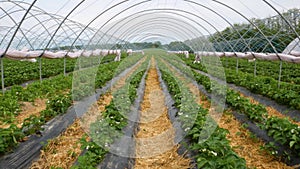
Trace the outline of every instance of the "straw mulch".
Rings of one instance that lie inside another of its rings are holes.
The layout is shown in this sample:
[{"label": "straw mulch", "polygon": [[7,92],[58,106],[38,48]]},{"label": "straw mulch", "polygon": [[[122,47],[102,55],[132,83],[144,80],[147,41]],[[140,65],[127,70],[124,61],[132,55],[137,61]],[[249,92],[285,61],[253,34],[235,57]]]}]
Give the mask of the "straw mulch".
[{"label": "straw mulch", "polygon": [[[288,166],[284,163],[280,162],[271,155],[264,151],[260,149],[264,144],[262,141],[256,138],[252,138],[250,132],[246,129],[242,127],[240,123],[236,120],[230,112],[223,114],[218,113],[207,99],[204,94],[199,91],[196,86],[191,83],[187,84],[187,85],[192,93],[197,95],[197,99],[199,104],[203,107],[209,109],[209,115],[213,117],[221,128],[228,129],[229,133],[226,138],[230,141],[230,144],[233,149],[240,157],[245,158],[247,166],[250,168],[265,169],[289,169],[294,168]],[[279,117],[284,117],[281,114],[271,107],[267,107],[269,115],[275,115]],[[180,75],[173,70],[178,78],[183,81],[186,81],[185,78]],[[248,97],[252,103],[258,104],[259,103],[252,98]],[[240,95],[244,97],[244,95]]]},{"label": "straw mulch", "polygon": [[248,130],[242,127],[240,123],[230,114],[225,113],[219,123],[219,126],[226,129],[230,132],[227,136],[227,139],[231,142],[231,146],[237,154],[241,157],[245,158],[247,166],[251,168],[257,167],[255,168],[259,169],[291,169],[294,167],[289,167],[284,163],[280,162],[271,155],[264,151],[259,148],[265,144],[261,141],[261,140],[253,138]]},{"label": "straw mulch", "polygon": [[148,76],[146,80],[146,85],[144,99],[142,103],[141,108],[139,131],[136,135],[136,159],[134,169],[149,169],[147,168],[155,169],[181,169],[190,168],[190,159],[186,159],[179,155],[178,155],[177,151],[179,146],[174,143],[175,133],[174,129],[168,117],[167,110],[164,100],[164,95],[159,83],[158,75],[154,66],[154,62],[152,59],[152,66],[149,71]]},{"label": "straw mulch", "polygon": [[53,167],[70,168],[80,154],[81,153],[80,144],[78,141],[81,139],[85,132],[83,130],[80,125],[80,121],[77,119],[72,125],[67,128],[65,132],[63,132],[60,136],[49,141],[43,150],[41,150],[41,154],[39,159],[37,160],[39,161],[34,162],[30,168],[33,169],[49,169]]}]

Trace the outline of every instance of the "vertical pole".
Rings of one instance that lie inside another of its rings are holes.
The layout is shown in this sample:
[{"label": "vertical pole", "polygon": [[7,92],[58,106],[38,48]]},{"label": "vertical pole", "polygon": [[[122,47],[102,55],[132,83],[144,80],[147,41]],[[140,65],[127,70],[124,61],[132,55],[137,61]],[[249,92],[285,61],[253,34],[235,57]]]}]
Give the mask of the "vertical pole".
[{"label": "vertical pole", "polygon": [[4,86],[4,72],[3,63],[3,59],[4,58],[0,57],[1,67],[1,77],[2,89],[3,96],[5,92],[4,89],[5,91]]},{"label": "vertical pole", "polygon": [[254,75],[256,78],[257,70],[257,63],[255,59],[254,64]]},{"label": "vertical pole", "polygon": [[228,58],[224,57],[226,61],[226,68],[228,68]]},{"label": "vertical pole", "polygon": [[66,55],[64,58],[64,76],[66,76]]},{"label": "vertical pole", "polygon": [[236,73],[238,73],[238,71],[239,61],[237,57],[236,62]]},{"label": "vertical pole", "polygon": [[39,69],[40,79],[41,84],[42,82],[42,57],[39,57]]},{"label": "vertical pole", "polygon": [[278,84],[278,88],[280,88],[281,77],[282,73],[282,61],[280,61],[280,68],[279,75]]}]

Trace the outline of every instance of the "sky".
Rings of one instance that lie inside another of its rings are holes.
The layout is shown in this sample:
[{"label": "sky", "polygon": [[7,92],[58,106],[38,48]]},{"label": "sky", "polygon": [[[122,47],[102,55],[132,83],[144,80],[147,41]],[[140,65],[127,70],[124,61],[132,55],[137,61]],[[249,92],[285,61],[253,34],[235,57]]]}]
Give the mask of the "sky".
[{"label": "sky", "polygon": [[[193,3],[182,0],[85,0],[68,18],[72,20],[84,25],[88,25],[102,32],[106,32],[116,37],[121,37],[129,41],[133,41],[149,39],[153,40],[156,37],[161,40],[166,42],[177,40],[183,40],[205,35],[209,35],[226,28],[229,24],[223,19],[212,11]],[[248,18],[263,18],[276,15],[276,12],[262,0],[218,0],[227,5]],[[37,0],[35,6],[49,13],[59,15],[65,17],[81,0]],[[227,7],[211,0],[190,0],[198,3],[206,7],[211,9],[223,17],[232,24],[237,23],[247,23],[246,19]],[[300,8],[300,0],[266,0],[271,4],[280,12],[286,11],[292,8]],[[55,30],[57,23],[53,21],[47,21],[47,17],[41,15],[40,19],[45,25],[50,32]],[[1,2],[0,5],[9,12],[21,7],[13,7],[11,3],[7,2],[5,3]],[[15,24],[7,17],[1,18],[0,26],[9,26]],[[36,20],[31,18],[21,25],[26,29],[35,24]],[[25,11],[12,14],[18,24],[22,17]],[[32,3],[32,0],[23,0],[23,2]],[[6,15],[1,10],[0,16]],[[28,5],[21,4],[26,9]],[[153,37],[145,38],[145,36],[151,36],[152,33]],[[119,4],[113,8],[114,4]],[[111,10],[106,9],[111,8]]]}]

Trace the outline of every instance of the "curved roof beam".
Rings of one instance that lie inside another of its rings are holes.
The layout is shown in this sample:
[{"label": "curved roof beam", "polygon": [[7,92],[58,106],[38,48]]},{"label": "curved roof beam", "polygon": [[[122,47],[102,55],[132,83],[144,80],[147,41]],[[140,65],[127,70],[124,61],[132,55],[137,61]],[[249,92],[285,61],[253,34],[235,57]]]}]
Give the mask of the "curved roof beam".
[{"label": "curved roof beam", "polygon": [[[16,27],[18,24],[11,15],[6,12],[1,6],[0,8],[6,15],[7,16],[12,20]],[[24,37],[32,49],[34,47],[32,45],[22,30],[20,28],[21,35],[22,33]],[[9,33],[6,33],[4,37],[2,39],[0,43],[0,46],[4,40],[7,36],[9,34],[10,30],[12,31],[14,27],[13,27],[7,32]]]},{"label": "curved roof beam", "polygon": [[[193,13],[178,9],[175,9],[166,8],[162,9],[151,9],[138,12],[136,13],[139,13],[151,11],[177,11],[192,15],[193,16],[194,16],[201,19],[202,20],[203,20],[214,28],[221,36],[222,37],[223,37],[217,29],[209,22],[201,17],[200,17],[197,15],[196,15]],[[225,40],[227,39],[223,39],[226,41],[233,51],[234,51],[232,46]],[[205,27],[201,25],[203,29],[207,30],[208,33],[211,34]],[[131,15],[133,15],[137,14],[135,13],[133,14]],[[130,14],[129,18],[131,16]],[[199,23],[198,25],[200,25]]]},{"label": "curved roof beam", "polygon": [[18,25],[18,26],[13,35],[6,48],[2,55],[0,57],[3,57],[5,55],[9,48],[14,38],[17,33],[23,22],[30,10],[36,2],[38,0],[34,0],[23,16],[23,17],[19,24]]},{"label": "curved roof beam", "polygon": [[[71,48],[72,48],[79,37],[88,27],[89,26],[98,18],[104,14],[108,11],[109,11],[114,8],[130,0],[125,0],[120,2],[116,4],[115,4],[112,6],[108,8],[99,14],[89,22],[79,34],[75,39],[72,44],[66,55],[70,52]],[[150,0],[146,0],[148,1],[144,1],[139,4],[141,4],[145,2],[152,1]],[[97,30],[96,35],[98,32]]]},{"label": "curved roof beam", "polygon": [[188,0],[182,0],[184,1],[195,4],[206,9],[207,9],[212,12],[216,14],[217,15],[232,27],[235,32],[243,39],[243,43],[247,46],[248,50],[251,51],[251,49],[249,45],[244,39],[240,33],[228,20],[229,19],[227,19],[220,14],[214,10],[204,5],[194,1]]},{"label": "curved roof beam", "polygon": [[217,0],[211,0],[222,5],[225,7],[226,7],[233,11],[244,18],[245,19],[259,31],[259,32],[264,38],[271,46],[272,48],[275,52],[279,60],[281,60],[281,59],[278,55],[278,53],[275,47],[274,46],[266,36],[261,30],[261,29],[258,28],[256,24],[255,24],[249,19],[244,15],[235,9],[229,6],[228,5],[221,2]]},{"label": "curved roof beam", "polygon": [[[299,41],[300,41],[300,37],[296,30],[294,28],[291,24],[278,10],[272,5],[267,1],[265,0],[262,1],[264,2],[274,10],[287,24],[292,30],[295,34]],[[296,43],[295,46],[288,52],[290,53],[297,45]]]}]

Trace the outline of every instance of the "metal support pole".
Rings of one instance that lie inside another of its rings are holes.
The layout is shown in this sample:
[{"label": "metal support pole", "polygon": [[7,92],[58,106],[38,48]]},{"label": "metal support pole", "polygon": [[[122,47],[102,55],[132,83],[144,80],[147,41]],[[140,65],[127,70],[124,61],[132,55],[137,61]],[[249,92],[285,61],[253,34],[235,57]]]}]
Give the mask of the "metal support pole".
[{"label": "metal support pole", "polygon": [[255,59],[254,64],[254,75],[256,78],[257,70],[257,63]]},{"label": "metal support pole", "polygon": [[228,68],[228,58],[224,57],[226,61],[226,68]]},{"label": "metal support pole", "polygon": [[3,59],[4,58],[0,57],[1,67],[1,80],[2,86],[2,90],[3,96],[5,92],[4,85],[4,72],[3,63]]},{"label": "metal support pole", "polygon": [[236,73],[238,73],[238,71],[239,61],[237,57],[236,64]]},{"label": "metal support pole", "polygon": [[66,55],[64,58],[64,76],[66,76]]},{"label": "metal support pole", "polygon": [[98,64],[102,63],[101,62],[101,54],[97,57],[99,57]]},{"label": "metal support pole", "polygon": [[280,85],[282,73],[282,61],[280,61],[280,68],[279,75],[278,84],[278,88],[280,88]]},{"label": "metal support pole", "polygon": [[41,84],[42,82],[42,57],[39,57],[39,69],[40,79]]}]

